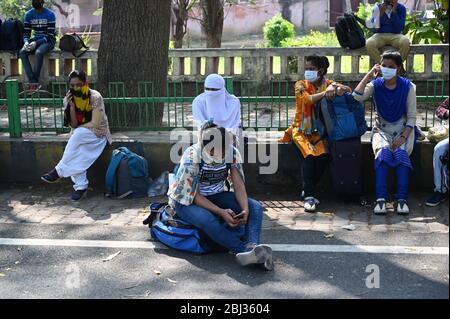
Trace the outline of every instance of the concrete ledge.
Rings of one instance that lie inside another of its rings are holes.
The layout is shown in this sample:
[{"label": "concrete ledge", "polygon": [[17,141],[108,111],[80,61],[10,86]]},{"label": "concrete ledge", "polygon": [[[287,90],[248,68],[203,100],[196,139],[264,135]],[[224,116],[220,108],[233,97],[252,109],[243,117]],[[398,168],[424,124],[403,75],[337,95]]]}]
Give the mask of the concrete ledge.
[{"label": "concrete ledge", "polygon": [[[301,163],[301,156],[297,148],[290,144],[278,144],[277,140],[283,132],[272,132],[268,135],[261,133],[255,134],[249,134],[249,145],[245,149],[245,169],[247,185],[251,193],[298,194],[301,189],[300,183],[301,179],[300,169]],[[0,135],[0,183],[20,183],[35,184],[40,183],[40,176],[54,167],[61,158],[68,139],[68,134],[55,136],[47,135],[28,135],[21,139],[13,139],[4,135]],[[113,146],[107,146],[102,155],[89,170],[88,175],[92,185],[98,188],[103,188],[103,183],[106,171],[113,149],[124,146],[137,153],[143,155],[148,160],[151,177],[157,177],[164,171],[173,169],[174,165],[170,160],[170,153],[171,147],[170,132],[128,132],[113,134]],[[428,191],[432,189],[433,181],[433,166],[432,159],[434,144],[427,142],[418,142],[412,155],[414,169],[411,179],[411,191]],[[258,151],[269,153],[269,148],[278,146],[278,156],[279,166],[276,174],[266,175],[260,174],[260,168],[268,164],[254,163],[248,163],[248,147],[256,147]],[[373,193],[374,185],[373,153],[371,148],[369,133],[362,138],[364,181],[367,194]],[[322,192],[330,191],[330,183],[329,174],[325,174],[319,187]],[[391,176],[391,194],[395,189],[395,179]]]}]

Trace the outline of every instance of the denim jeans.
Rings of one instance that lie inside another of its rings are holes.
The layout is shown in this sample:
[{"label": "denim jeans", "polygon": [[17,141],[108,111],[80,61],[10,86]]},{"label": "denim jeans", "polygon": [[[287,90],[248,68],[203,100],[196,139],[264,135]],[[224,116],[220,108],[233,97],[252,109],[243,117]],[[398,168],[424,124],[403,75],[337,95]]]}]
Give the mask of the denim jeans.
[{"label": "denim jeans", "polygon": [[445,155],[446,151],[447,153],[449,149],[449,138],[447,138],[436,145],[434,149],[433,161],[434,175],[435,192],[445,193],[448,190],[442,189],[442,167],[441,156]]},{"label": "denim jeans", "polygon": [[[38,83],[42,67],[43,66],[44,56],[48,53],[54,49],[54,45],[49,43],[45,43],[38,46],[34,52],[27,52],[22,49],[19,54],[22,61],[23,67],[28,78],[30,83]],[[35,71],[33,72],[29,59],[29,55],[34,54],[36,57],[36,62]]]},{"label": "denim jeans", "polygon": [[[201,230],[212,240],[219,245],[234,253],[240,253],[248,250],[247,244],[259,244],[263,215],[263,208],[258,201],[252,199],[248,199],[249,209],[249,215],[247,225],[232,228],[216,215],[205,209],[194,204],[187,206],[176,203],[176,213],[178,217]],[[238,214],[242,210],[237,201],[233,192],[224,192],[217,194],[205,197],[217,206],[223,209],[230,209]]]}]

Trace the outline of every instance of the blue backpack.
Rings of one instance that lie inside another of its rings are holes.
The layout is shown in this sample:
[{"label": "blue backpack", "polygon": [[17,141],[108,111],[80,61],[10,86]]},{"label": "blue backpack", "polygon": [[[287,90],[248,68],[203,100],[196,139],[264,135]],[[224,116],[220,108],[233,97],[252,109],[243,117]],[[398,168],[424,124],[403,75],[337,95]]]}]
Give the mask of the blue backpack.
[{"label": "blue backpack", "polygon": [[320,104],[320,112],[324,122],[326,134],[329,141],[337,141],[360,137],[367,131],[368,127],[365,118],[365,110],[363,104],[355,100],[351,94],[347,93],[342,96],[338,96],[332,101],[323,98]]},{"label": "blue backpack", "polygon": [[112,157],[106,174],[105,183],[105,196],[121,198],[130,197],[135,198],[148,196],[147,195],[149,183],[148,164],[145,158],[134,153],[125,147],[121,147],[113,151]]},{"label": "blue backpack", "polygon": [[177,217],[171,207],[165,203],[152,203],[150,206],[151,215],[143,222],[144,225],[148,225],[150,229],[150,233],[153,239],[157,240],[167,246],[177,250],[199,254],[204,254],[213,251],[214,245],[212,241],[208,237],[195,227]]}]

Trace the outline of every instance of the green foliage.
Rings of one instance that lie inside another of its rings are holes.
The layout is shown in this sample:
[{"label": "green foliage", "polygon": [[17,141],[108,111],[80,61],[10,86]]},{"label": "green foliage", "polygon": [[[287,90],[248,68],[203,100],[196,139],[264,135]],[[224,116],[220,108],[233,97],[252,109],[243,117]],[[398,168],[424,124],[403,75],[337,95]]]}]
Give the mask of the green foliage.
[{"label": "green foliage", "polygon": [[281,47],[281,42],[287,39],[291,39],[295,37],[295,32],[294,25],[288,21],[282,18],[281,14],[278,14],[271,19],[266,22],[263,28],[264,37],[265,41],[265,47]]},{"label": "green foliage", "polygon": [[[369,20],[372,14],[372,12],[373,6],[376,4],[368,4],[364,5],[363,3],[360,3],[356,14],[357,16],[365,21]],[[366,38],[368,38],[372,36],[373,34],[374,33],[367,28],[363,28],[365,35]],[[380,1],[376,2],[378,3],[382,2]]]},{"label": "green foliage", "polygon": [[97,9],[93,12],[93,16],[102,16],[103,12],[103,7],[101,7]]},{"label": "green foliage", "polygon": [[281,47],[304,47],[319,46],[339,47],[339,43],[336,36],[335,32],[328,32],[324,33],[317,31],[311,30],[309,35],[306,35],[298,38],[294,38],[286,39],[281,42]]},{"label": "green foliage", "polygon": [[[334,32],[328,32],[324,33],[317,31],[311,30],[310,34],[297,38],[289,38],[281,41],[281,47],[285,48],[292,47],[339,47],[339,43],[336,36]],[[288,57],[288,67],[290,73],[296,73],[298,68],[298,61],[296,57]]]},{"label": "green foliage", "polygon": [[[435,4],[437,8],[434,12],[434,18],[425,20],[422,13],[418,13],[410,15],[408,11],[404,32],[411,40],[413,44],[429,44],[448,43],[448,30],[449,26],[448,7],[448,0],[434,0]],[[357,14],[357,16],[364,20],[368,20],[371,15],[373,5],[360,3]],[[374,34],[366,28],[363,28],[365,33],[366,38],[368,38]]]},{"label": "green foliage", "polygon": [[[23,20],[25,13],[32,8],[32,2],[29,0],[0,0],[0,14],[5,18],[14,18],[18,19]],[[47,0],[45,3],[45,7],[50,8],[54,5],[55,0]]]},{"label": "green foliage", "polygon": [[449,22],[448,7],[448,1],[436,1],[437,7],[433,12],[435,17],[427,20],[424,19],[418,14],[407,16],[407,19],[404,34],[408,35],[411,39],[413,44],[431,44],[448,43]]}]

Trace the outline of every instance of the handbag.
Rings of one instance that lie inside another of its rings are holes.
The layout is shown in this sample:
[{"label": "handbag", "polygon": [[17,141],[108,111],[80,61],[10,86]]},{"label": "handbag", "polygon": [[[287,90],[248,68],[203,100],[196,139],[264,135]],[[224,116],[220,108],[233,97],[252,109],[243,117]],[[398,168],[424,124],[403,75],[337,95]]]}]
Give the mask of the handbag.
[{"label": "handbag", "polygon": [[449,137],[449,127],[447,121],[443,121],[433,127],[431,127],[428,131],[428,139],[430,142],[437,143]]}]

